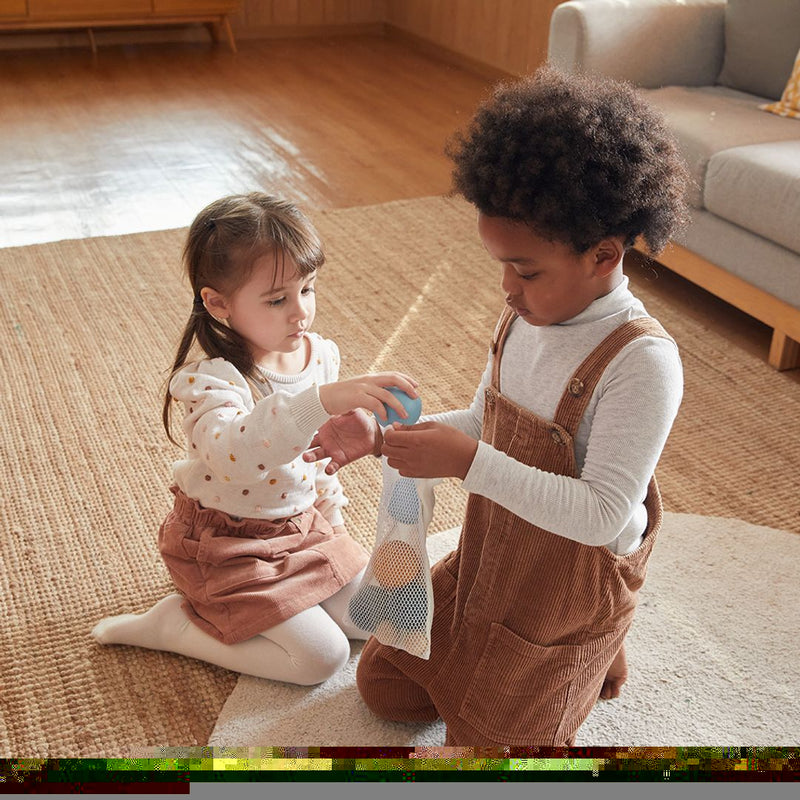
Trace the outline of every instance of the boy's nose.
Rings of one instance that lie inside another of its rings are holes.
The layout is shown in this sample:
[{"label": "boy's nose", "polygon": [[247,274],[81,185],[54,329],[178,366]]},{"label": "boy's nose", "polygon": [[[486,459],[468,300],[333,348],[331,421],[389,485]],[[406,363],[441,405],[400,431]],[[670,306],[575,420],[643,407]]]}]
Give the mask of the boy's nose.
[{"label": "boy's nose", "polygon": [[508,296],[513,296],[519,294],[519,277],[513,267],[506,265],[504,267],[501,282],[501,287]]}]

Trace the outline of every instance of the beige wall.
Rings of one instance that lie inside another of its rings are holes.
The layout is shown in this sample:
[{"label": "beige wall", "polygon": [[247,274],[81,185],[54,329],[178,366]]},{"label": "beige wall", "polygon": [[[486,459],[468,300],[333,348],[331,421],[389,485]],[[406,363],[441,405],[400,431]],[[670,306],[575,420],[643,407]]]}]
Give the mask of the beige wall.
[{"label": "beige wall", "polygon": [[447,49],[468,59],[517,75],[532,71],[545,60],[551,12],[561,0],[387,0],[387,22],[403,31]]}]

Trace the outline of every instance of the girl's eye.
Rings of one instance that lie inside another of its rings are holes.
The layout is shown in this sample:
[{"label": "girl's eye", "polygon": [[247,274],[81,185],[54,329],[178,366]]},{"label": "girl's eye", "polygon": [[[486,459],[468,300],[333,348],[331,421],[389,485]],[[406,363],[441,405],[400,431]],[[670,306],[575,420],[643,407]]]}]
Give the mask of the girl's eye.
[{"label": "girl's eye", "polygon": [[302,290],[302,294],[310,294],[315,293],[315,289],[314,286],[310,285],[305,287]]},{"label": "girl's eye", "polygon": [[285,302],[285,297],[274,299],[268,301],[267,304],[270,307],[277,307],[281,305]]},{"label": "girl's eye", "polygon": [[539,273],[530,273],[532,274],[521,275],[520,277],[524,280],[531,280],[537,277],[538,277]]}]

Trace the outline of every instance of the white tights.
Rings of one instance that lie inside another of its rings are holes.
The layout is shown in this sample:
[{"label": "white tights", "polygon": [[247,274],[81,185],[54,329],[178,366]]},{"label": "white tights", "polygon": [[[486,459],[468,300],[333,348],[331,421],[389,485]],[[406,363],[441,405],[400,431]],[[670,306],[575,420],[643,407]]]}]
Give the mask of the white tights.
[{"label": "white tights", "polygon": [[344,666],[350,655],[349,639],[366,639],[370,635],[346,622],[346,614],[350,599],[359,585],[363,571],[330,598],[247,640],[231,645],[220,642],[193,623],[181,607],[183,599],[178,593],[168,595],[143,614],[128,614],[105,618],[92,629],[92,635],[100,644],[126,644],[177,653],[211,663],[236,672],[303,685],[311,685],[323,682]]}]

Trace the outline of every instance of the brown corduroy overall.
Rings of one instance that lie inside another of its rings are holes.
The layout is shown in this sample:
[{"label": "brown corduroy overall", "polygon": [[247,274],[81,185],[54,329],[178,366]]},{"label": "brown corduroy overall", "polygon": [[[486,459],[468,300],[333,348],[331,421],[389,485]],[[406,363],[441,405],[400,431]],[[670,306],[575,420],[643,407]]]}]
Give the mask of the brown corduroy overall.
[{"label": "brown corduroy overall", "polygon": [[[645,502],[649,519],[643,543],[632,553],[619,557],[604,546],[587,546],[536,527],[483,496],[470,494],[459,546],[433,568],[434,612],[430,660],[425,661],[371,639],[362,652],[356,676],[364,702],[379,716],[402,721],[431,721],[441,717],[447,725],[446,746],[518,745],[569,746],[597,700],[605,676],[631,624],[647,561],[662,522],[662,501],[653,476]],[[548,421],[506,399],[499,391],[500,363],[504,341],[514,317],[506,313],[498,327],[492,383],[486,391],[482,439],[522,463],[555,473],[577,477],[573,440],[593,390],[610,361],[627,344],[643,334],[669,338],[657,321],[643,317],[623,324],[602,341],[574,373],[558,405],[554,421]]]}]

